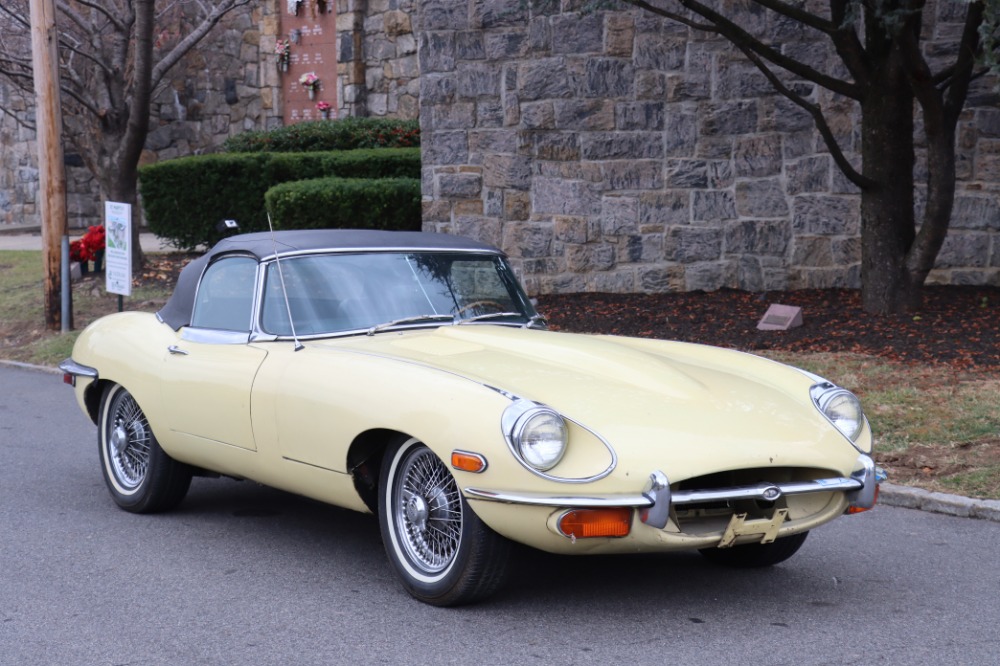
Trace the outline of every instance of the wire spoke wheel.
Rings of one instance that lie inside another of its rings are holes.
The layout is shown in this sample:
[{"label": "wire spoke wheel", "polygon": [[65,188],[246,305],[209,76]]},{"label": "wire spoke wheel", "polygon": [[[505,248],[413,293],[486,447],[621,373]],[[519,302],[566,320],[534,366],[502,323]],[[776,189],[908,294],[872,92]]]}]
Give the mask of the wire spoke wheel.
[{"label": "wire spoke wheel", "polygon": [[472,602],[489,596],[501,585],[506,574],[510,551],[510,542],[487,527],[470,508],[450,470],[432,450],[416,439],[399,439],[389,446],[383,458],[379,482],[380,502],[379,511],[381,532],[388,557],[407,591],[420,601],[439,606],[453,606]]},{"label": "wire spoke wheel", "polygon": [[147,419],[130,393],[122,391],[116,394],[109,407],[108,458],[114,475],[123,488],[130,490],[137,488],[145,478],[150,461],[151,443],[151,433]]},{"label": "wire spoke wheel", "polygon": [[161,447],[145,414],[132,393],[119,384],[109,384],[104,389],[98,421],[98,442],[104,479],[114,501],[123,509],[137,513],[149,513],[173,508],[184,498],[190,485],[192,474],[191,467],[173,460]]},{"label": "wire spoke wheel", "polygon": [[434,574],[442,571],[452,563],[458,551],[462,527],[462,508],[460,495],[455,481],[443,464],[430,450],[424,448],[411,455],[401,464],[397,478],[398,493],[394,493],[397,500],[393,509],[396,515],[394,520],[401,543],[412,563],[427,573]]}]

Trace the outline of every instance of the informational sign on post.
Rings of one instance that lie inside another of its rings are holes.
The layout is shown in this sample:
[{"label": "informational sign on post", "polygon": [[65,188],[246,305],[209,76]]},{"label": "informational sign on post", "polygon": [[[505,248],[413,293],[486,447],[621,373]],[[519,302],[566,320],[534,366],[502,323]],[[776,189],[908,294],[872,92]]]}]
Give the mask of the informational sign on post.
[{"label": "informational sign on post", "polygon": [[105,205],[106,248],[105,253],[106,291],[127,297],[131,295],[132,271],[131,204],[107,201]]}]

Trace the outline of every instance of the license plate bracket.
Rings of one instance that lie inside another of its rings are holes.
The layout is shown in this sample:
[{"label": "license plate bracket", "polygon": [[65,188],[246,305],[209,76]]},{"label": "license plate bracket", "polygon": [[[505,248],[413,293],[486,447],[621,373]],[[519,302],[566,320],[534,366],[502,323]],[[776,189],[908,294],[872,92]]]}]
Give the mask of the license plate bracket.
[{"label": "license plate bracket", "polygon": [[737,513],[732,516],[717,548],[728,548],[733,546],[737,538],[742,536],[761,535],[760,543],[765,544],[772,543],[776,538],[781,525],[786,521],[788,514],[788,508],[776,509],[771,518],[764,518],[747,520],[747,513]]}]

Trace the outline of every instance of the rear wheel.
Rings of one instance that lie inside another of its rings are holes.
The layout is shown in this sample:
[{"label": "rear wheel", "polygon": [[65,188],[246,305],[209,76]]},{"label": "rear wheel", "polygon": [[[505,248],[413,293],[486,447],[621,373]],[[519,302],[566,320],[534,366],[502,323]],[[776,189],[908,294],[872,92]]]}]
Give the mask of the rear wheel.
[{"label": "rear wheel", "polygon": [[778,539],[770,543],[764,544],[760,543],[739,545],[724,549],[716,548],[703,549],[699,551],[705,558],[714,563],[737,568],[753,568],[770,566],[785,561],[794,555],[805,542],[808,531]]},{"label": "rear wheel", "polygon": [[159,445],[142,410],[130,392],[120,385],[113,384],[106,389],[102,398],[99,420],[98,442],[104,479],[112,497],[119,507],[134,513],[148,513],[170,509],[182,501],[190,485],[192,474],[191,468],[170,458]]},{"label": "rear wheel", "polygon": [[380,478],[379,513],[383,542],[390,561],[407,591],[418,600],[437,606],[455,606],[479,600],[493,593],[504,580],[510,553],[510,542],[490,529],[472,512],[447,467],[432,451],[416,439],[401,440],[390,446],[383,459]]}]

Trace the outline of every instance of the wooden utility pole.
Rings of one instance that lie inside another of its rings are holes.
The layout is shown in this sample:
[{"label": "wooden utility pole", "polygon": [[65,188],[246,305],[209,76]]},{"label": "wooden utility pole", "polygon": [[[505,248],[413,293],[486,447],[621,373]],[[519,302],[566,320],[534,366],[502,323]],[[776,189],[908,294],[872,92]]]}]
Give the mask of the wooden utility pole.
[{"label": "wooden utility pole", "polygon": [[61,245],[67,229],[66,183],[62,140],[62,123],[59,81],[58,38],[56,29],[54,0],[30,0],[30,12],[38,152],[39,156],[39,185],[38,200],[42,231],[43,261],[45,269],[44,292],[45,321],[49,330],[59,330],[61,326],[60,297],[61,273]]}]

